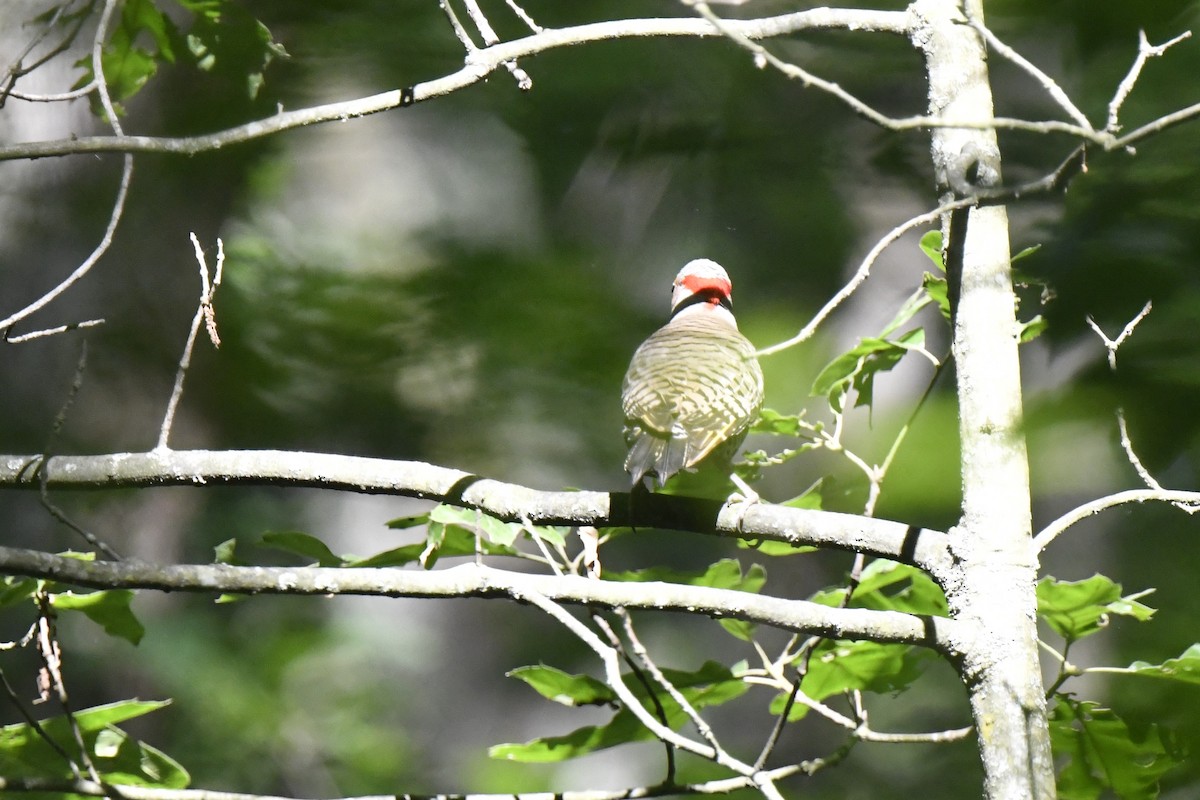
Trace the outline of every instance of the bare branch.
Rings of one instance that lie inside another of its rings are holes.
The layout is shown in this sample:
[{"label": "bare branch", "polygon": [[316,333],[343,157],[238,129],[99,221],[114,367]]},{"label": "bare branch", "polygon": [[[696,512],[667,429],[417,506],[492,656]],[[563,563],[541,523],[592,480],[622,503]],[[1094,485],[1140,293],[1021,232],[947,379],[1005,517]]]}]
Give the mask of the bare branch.
[{"label": "bare branch", "polygon": [[1125,504],[1155,501],[1170,503],[1179,507],[1187,506],[1189,511],[1200,510],[1200,492],[1172,490],[1137,489],[1118,492],[1084,504],[1061,516],[1045,527],[1033,538],[1032,542],[1035,552],[1040,552],[1062,533],[1073,525],[1088,517],[1110,508]]},{"label": "bare branch", "polygon": [[6,343],[12,344],[21,343],[70,331],[97,326],[104,323],[105,319],[99,318],[61,325],[17,335],[12,335],[9,331],[5,332],[4,339]]},{"label": "bare branch", "polygon": [[328,454],[282,451],[212,451],[192,450],[83,456],[55,456],[45,461],[38,455],[0,455],[0,487],[37,488],[36,471],[41,470],[50,488],[95,489],[147,486],[200,486],[211,484],[279,485],[312,487],[425,498],[481,510],[509,522],[526,518],[535,524],[592,525],[598,527],[656,527],[837,548],[900,561],[928,571],[940,583],[948,579],[953,569],[947,534],[891,521],[762,503],[747,508],[739,519],[721,502],[653,494],[634,497],[627,493],[575,492],[544,492],[430,464]]},{"label": "bare branch", "polygon": [[1152,310],[1152,301],[1148,301],[1141,310],[1123,329],[1115,340],[1108,337],[1091,316],[1086,317],[1086,322],[1101,339],[1107,351],[1108,364],[1111,370],[1115,371],[1117,365],[1116,361],[1117,351],[1127,338],[1133,333],[1137,326]]},{"label": "bare branch", "polygon": [[[478,3],[478,0],[464,0],[469,15],[487,46],[498,44],[500,40]],[[532,88],[533,82],[529,75],[517,63],[515,59],[504,62],[505,68],[511,73],[516,80],[519,88],[523,91],[528,91]]]},{"label": "bare branch", "polygon": [[[467,55],[465,65],[454,73],[400,90],[393,90],[362,98],[286,112],[210,134],[190,137],[102,136],[23,143],[0,147],[0,161],[104,152],[195,154],[313,124],[350,119],[410,105],[459,90],[480,81],[508,61],[572,45],[626,38],[659,37],[715,37],[722,34],[706,20],[683,18],[613,20],[559,29],[545,29],[526,37],[475,50]],[[726,23],[727,27],[753,39],[775,37],[810,29],[847,29],[906,34],[911,22],[906,12],[819,8],[772,17]],[[916,117],[910,127],[916,128],[939,122]]]},{"label": "bare branch", "polygon": [[1052,99],[1082,128],[1093,130],[1093,126],[1082,111],[1074,103],[1062,88],[1055,81],[1039,68],[1001,40],[980,20],[970,13],[968,3],[967,12],[969,23],[984,39],[990,48],[1023,70],[1037,81]]},{"label": "bare branch", "polygon": [[870,271],[880,254],[889,246],[910,230],[937,221],[944,214],[956,208],[970,207],[979,201],[975,198],[965,198],[942,205],[928,212],[915,216],[895,227],[877,242],[866,255],[850,279],[796,335],[784,341],[759,350],[757,355],[762,356],[773,354],[803,342],[812,336],[823,321],[859,288],[869,275]]},{"label": "bare branch", "polygon": [[541,33],[544,29],[534,21],[530,15],[514,0],[505,0],[508,6],[521,21],[535,33]]},{"label": "bare branch", "polygon": [[1150,45],[1144,31],[1140,29],[1138,54],[1125,77],[1121,81],[1108,107],[1108,114],[1105,130],[1114,133],[1120,130],[1119,116],[1121,108],[1133,89],[1145,65],[1150,58],[1161,56],[1172,46],[1190,37],[1192,32],[1187,31],[1160,45],[1154,46]]},{"label": "bare branch", "polygon": [[53,301],[91,270],[111,245],[115,231],[123,214],[133,167],[133,160],[131,154],[124,157],[121,178],[109,221],[100,242],[88,257],[64,280],[37,300],[0,321],[0,329],[6,330],[40,310]]},{"label": "bare branch", "polygon": [[1163,116],[1149,123],[1142,125],[1126,135],[1112,139],[1111,145],[1107,145],[1106,149],[1110,150],[1129,147],[1139,141],[1200,116],[1200,103],[1197,103]]},{"label": "bare branch", "polygon": [[891,611],[831,608],[817,603],[715,588],[654,582],[632,583],[599,581],[577,576],[534,575],[501,570],[474,563],[433,571],[380,568],[266,567],[225,565],[158,565],[141,562],[84,561],[42,552],[0,546],[0,574],[26,575],[97,588],[130,588],[211,593],[300,595],[350,595],[427,598],[506,598],[530,602],[531,593],[559,602],[608,608],[621,607],[700,614],[716,618],[734,618],[782,629],[833,637],[913,644],[949,652],[962,642],[962,623],[946,618],[932,618]]}]

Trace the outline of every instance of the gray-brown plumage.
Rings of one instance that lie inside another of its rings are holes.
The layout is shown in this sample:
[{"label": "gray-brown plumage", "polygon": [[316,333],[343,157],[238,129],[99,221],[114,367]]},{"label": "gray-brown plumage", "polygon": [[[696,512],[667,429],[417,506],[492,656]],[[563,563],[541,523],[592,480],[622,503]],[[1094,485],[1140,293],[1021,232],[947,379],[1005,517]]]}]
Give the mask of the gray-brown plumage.
[{"label": "gray-brown plumage", "polygon": [[753,345],[739,332],[731,310],[731,285],[725,270],[714,262],[704,259],[689,262],[674,280],[671,320],[645,341],[634,354],[623,383],[622,397],[628,455],[624,464],[635,486],[647,475],[654,474],[660,487],[678,471],[692,468],[704,459],[731,459],[759,412],[763,397],[763,381]]}]

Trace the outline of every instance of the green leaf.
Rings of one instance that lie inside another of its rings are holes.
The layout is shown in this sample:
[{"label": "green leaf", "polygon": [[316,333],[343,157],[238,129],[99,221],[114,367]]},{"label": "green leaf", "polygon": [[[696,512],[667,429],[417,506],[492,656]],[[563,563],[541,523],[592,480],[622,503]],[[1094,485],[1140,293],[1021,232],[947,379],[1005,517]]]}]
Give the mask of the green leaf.
[{"label": "green leaf", "polygon": [[1124,800],[1149,800],[1158,796],[1158,784],[1162,775],[1182,760],[1181,754],[1167,748],[1158,726],[1152,725],[1137,737],[1114,712],[1087,701],[1080,702],[1059,694],[1049,717],[1051,741],[1055,753],[1069,759],[1058,775],[1058,795],[1061,800],[1095,800],[1107,789]]},{"label": "green leaf", "polygon": [[880,333],[879,338],[887,338],[902,326],[906,324],[918,313],[931,302],[931,299],[923,289],[919,289],[910,296]]},{"label": "green leaf", "polygon": [[339,567],[345,565],[345,559],[333,553],[323,541],[306,533],[295,531],[264,532],[259,543],[278,550],[286,551],[310,560],[316,565],[324,567]]},{"label": "green leaf", "polygon": [[[349,559],[343,565],[348,568],[378,568],[403,566],[419,561],[422,554],[425,550],[425,544],[413,544],[387,550],[368,557]],[[473,547],[470,553],[474,552]]]},{"label": "green leaf", "polygon": [[[801,690],[809,697],[817,701],[851,690],[885,693],[902,691],[922,674],[930,658],[927,652],[906,645],[882,644],[865,641],[836,641],[828,640],[818,645],[809,662],[808,670],[801,684]],[[795,721],[807,715],[808,707],[796,702],[789,711],[789,720]],[[780,694],[771,702],[770,711],[774,714],[781,714],[786,703],[786,694]]]},{"label": "green leaf", "polygon": [[1081,581],[1059,581],[1051,576],[1043,579],[1037,584],[1038,613],[1054,631],[1070,643],[1095,633],[1107,626],[1110,615],[1117,614],[1145,621],[1151,618],[1155,610],[1142,604],[1132,597],[1122,597],[1120,585],[1100,574]]},{"label": "green leaf", "polygon": [[453,526],[466,530],[489,542],[507,547],[511,546],[522,531],[521,524],[503,522],[481,511],[440,504],[431,510],[429,516],[430,521],[440,523],[448,527]]},{"label": "green leaf", "polygon": [[196,14],[184,40],[183,45],[199,69],[218,74],[243,84],[250,99],[256,97],[265,81],[265,70],[275,58],[285,58],[289,55],[282,45],[275,41],[269,29],[239,4],[222,0],[178,0],[179,4]]},{"label": "green leaf", "polygon": [[146,631],[131,609],[130,604],[135,592],[128,590],[107,590],[81,594],[70,592],[51,594],[49,599],[52,607],[60,611],[79,611],[99,625],[110,635],[125,639],[137,646]]},{"label": "green leaf", "polygon": [[607,705],[616,701],[616,695],[605,683],[587,675],[572,675],[553,667],[543,665],[520,667],[505,674],[523,681],[544,697],[558,703],[569,706]]},{"label": "green leaf", "polygon": [[924,347],[924,329],[916,328],[893,340],[871,337],[862,338],[857,345],[834,359],[818,375],[813,384],[811,391],[812,396],[826,396],[835,410],[841,410],[844,396],[852,387],[857,393],[856,406],[871,405],[873,398],[873,382],[877,374],[891,370],[911,349]]},{"label": "green leaf", "polygon": [[804,412],[793,415],[784,415],[770,408],[762,408],[759,417],[750,428],[751,433],[763,433],[776,435],[799,436],[810,433],[814,427],[804,422]]},{"label": "green leaf", "polygon": [[865,567],[852,597],[852,606],[866,608],[935,616],[948,616],[948,606],[941,588],[925,573],[917,568],[884,559],[875,559]]},{"label": "green leaf", "polygon": [[[563,736],[538,738],[523,744],[514,743],[497,745],[489,749],[490,758],[527,762],[557,762],[621,744],[650,740],[653,736],[627,708],[621,708],[606,725],[584,727]],[[664,675],[696,709],[723,704],[745,693],[749,687],[722,665],[707,661],[699,670],[690,673],[663,669]],[[668,728],[677,729],[689,721],[684,710],[657,684],[655,694],[666,715]],[[657,713],[642,684],[628,675],[624,679],[626,684],[647,710],[657,718]]]},{"label": "green leaf", "polygon": [[408,529],[428,524],[429,518],[429,512],[425,512],[420,514],[398,518],[391,520],[386,523],[387,527],[393,529]]},{"label": "green leaf", "polygon": [[1159,664],[1152,664],[1142,661],[1136,661],[1126,668],[1107,668],[1102,671],[1170,680],[1188,684],[1200,685],[1200,644],[1193,644],[1177,658],[1169,659]]},{"label": "green leaf", "polygon": [[840,641],[827,641],[818,646],[809,664],[809,670],[801,684],[802,688],[808,696],[818,700],[849,690],[859,690],[880,693],[899,691],[905,688],[921,674],[924,662],[928,660],[928,654],[907,645],[844,640]]},{"label": "green leaf", "polygon": [[947,321],[951,319],[951,312],[948,294],[948,283],[946,279],[927,272],[923,275],[922,287],[928,297],[936,303],[943,317]]},{"label": "green leaf", "polygon": [[237,542],[236,538],[231,538],[220,543],[214,547],[214,563],[234,565],[246,565],[236,553]]},{"label": "green leaf", "polygon": [[1019,343],[1023,344],[1033,340],[1039,336],[1048,329],[1049,323],[1043,316],[1039,315],[1022,324],[1019,336]]},{"label": "green leaf", "polygon": [[[516,552],[509,547],[478,539],[474,531],[455,525],[449,526],[437,521],[430,521],[426,531],[426,542],[416,553],[416,559],[425,569],[431,569],[441,557],[473,556],[479,553],[487,555],[511,555]],[[394,557],[399,558],[412,551],[407,548],[397,548],[393,553]]]},{"label": "green leaf", "polygon": [[654,567],[632,571],[605,573],[604,579],[625,582],[643,582],[658,581],[670,583],[738,590],[756,593],[760,591],[766,580],[765,569],[754,563],[744,575],[740,563],[735,559],[722,559],[709,566],[702,572],[677,570],[665,567]]},{"label": "green leaf", "polygon": [[943,245],[942,234],[940,230],[931,230],[922,235],[919,244],[921,250],[927,255],[937,268],[940,271],[944,273],[945,269],[943,257]]},{"label": "green leaf", "polygon": [[1032,255],[1040,250],[1042,246],[1041,244],[1035,244],[1024,248],[1010,259],[1010,264],[1014,264],[1018,261]]},{"label": "green leaf", "polygon": [[[168,701],[134,701],[130,700],[87,709],[74,713],[75,721],[83,736],[85,746],[105,782],[168,788],[185,788],[191,779],[181,765],[156,749],[132,739],[113,725],[147,714],[167,705]],[[0,727],[0,757],[3,761],[5,778],[72,778],[71,770],[59,752],[50,746],[30,725],[24,723]],[[41,729],[75,760],[79,761],[79,750],[66,717],[58,716],[40,722]]]},{"label": "green leaf", "polygon": [[36,591],[38,583],[35,579],[12,576],[0,577],[0,608],[21,603],[31,598]]}]

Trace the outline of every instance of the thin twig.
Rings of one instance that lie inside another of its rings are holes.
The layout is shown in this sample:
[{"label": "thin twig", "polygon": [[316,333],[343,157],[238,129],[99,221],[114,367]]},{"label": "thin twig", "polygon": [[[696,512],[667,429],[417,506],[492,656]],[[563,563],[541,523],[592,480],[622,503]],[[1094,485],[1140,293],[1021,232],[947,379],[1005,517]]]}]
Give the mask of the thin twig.
[{"label": "thin twig", "polygon": [[[485,46],[491,46],[499,43],[499,39],[476,0],[463,0],[469,15],[484,41]],[[525,70],[520,67],[515,59],[504,62],[504,66],[516,80],[520,90],[529,91],[532,87],[532,80]]]},{"label": "thin twig", "polygon": [[[664,725],[669,725],[669,718],[654,686],[646,675],[644,670],[627,652],[623,642],[608,622],[598,611],[590,609],[593,621],[608,639],[613,650],[618,653],[645,691],[653,706],[658,719]],[[666,768],[663,782],[669,784],[676,782],[677,766],[674,746],[668,742],[664,741]],[[614,610],[617,614],[625,611],[621,608]]]},{"label": "thin twig", "polygon": [[1033,538],[1032,543],[1035,552],[1039,552],[1070,527],[1086,518],[1113,507],[1131,503],[1141,503],[1154,501],[1170,503],[1190,513],[1200,510],[1200,492],[1172,490],[1136,489],[1118,492],[1083,504],[1061,516],[1046,526]]},{"label": "thin twig", "polygon": [[1117,367],[1117,350],[1134,331],[1138,325],[1152,310],[1152,301],[1148,301],[1137,315],[1127,323],[1116,339],[1110,339],[1090,315],[1086,317],[1086,322],[1101,339],[1107,352],[1107,357],[1110,370],[1115,371]]},{"label": "thin twig", "polygon": [[456,36],[469,54],[480,50],[471,39],[469,34],[462,24],[450,3],[449,0],[439,0],[439,5],[447,17]]},{"label": "thin twig", "polygon": [[80,329],[98,326],[106,321],[102,318],[98,318],[75,323],[71,323],[18,335],[11,335],[11,328],[5,332],[4,341],[10,344],[16,344]]},{"label": "thin twig", "polygon": [[131,179],[133,164],[133,156],[128,154],[124,157],[120,182],[108,224],[99,243],[89,256],[65,279],[52,289],[30,304],[0,321],[0,329],[8,330],[15,324],[35,313],[53,301],[81,278],[88,273],[110,247],[117,227],[122,217]]},{"label": "thin twig", "polygon": [[8,680],[2,668],[0,668],[0,681],[10,701],[24,720],[40,739],[47,743],[71,768],[76,777],[80,777],[77,767],[66,751],[44,728],[26,707]]},{"label": "thin twig", "polygon": [[949,211],[957,208],[968,207],[977,203],[975,198],[965,198],[944,204],[932,210],[913,217],[892,229],[874,245],[863,259],[850,279],[817,313],[796,335],[784,341],[759,350],[758,356],[770,355],[801,343],[810,338],[825,319],[856,291],[863,282],[867,279],[876,260],[883,251],[907,232],[923,225],[932,223]]},{"label": "thin twig", "polygon": [[971,5],[967,4],[968,21],[972,28],[981,35],[990,47],[1002,56],[1023,70],[1037,81],[1052,99],[1082,128],[1095,130],[1085,115],[1074,103],[1057,82],[1018,52],[1006,44],[969,11]]},{"label": "thin twig", "polygon": [[641,664],[667,692],[694,724],[699,734],[720,754],[724,750],[711,727],[700,715],[696,708],[687,699],[666,677],[654,661],[636,633],[631,616],[626,609],[621,608],[614,612],[622,621],[624,631],[632,649]]},{"label": "thin twig", "polygon": [[506,3],[516,16],[534,33],[541,33],[544,29],[534,21],[530,15],[514,0],[506,0]]},{"label": "thin twig", "polygon": [[193,231],[190,235],[193,245],[201,279],[201,295],[178,366],[174,384],[164,416],[155,450],[169,450],[168,441],[178,404],[181,398],[185,379],[189,368],[195,342],[202,322],[205,324],[210,340],[215,348],[221,344],[216,329],[215,316],[212,305],[215,294],[222,277],[224,258],[223,241],[218,237],[218,251],[214,273],[210,280],[206,257],[196,235]]},{"label": "thin twig", "polygon": [[122,559],[116,551],[93,534],[72,520],[69,516],[50,500],[49,491],[49,478],[46,468],[55,446],[56,441],[66,421],[69,412],[82,387],[87,365],[87,342],[85,338],[80,344],[80,352],[73,378],[66,397],[54,419],[43,452],[37,462],[37,474],[39,490],[39,500],[44,509],[55,519],[82,537],[88,544],[104,553],[111,560],[118,561]]},{"label": "thin twig", "polygon": [[[43,666],[43,675],[46,682],[43,688],[44,693],[53,690],[62,709],[78,748],[80,757],[89,777],[94,781],[99,782],[99,775],[91,758],[78,722],[73,713],[62,670],[62,652],[53,623],[54,615],[47,595],[44,590],[39,590],[36,597],[39,610],[36,644]],[[83,777],[72,759],[70,768],[77,779]]]},{"label": "thin twig", "polygon": [[1191,31],[1187,31],[1162,44],[1155,46],[1150,45],[1143,29],[1139,31],[1139,42],[1138,53],[1128,72],[1120,83],[1108,107],[1108,114],[1105,130],[1114,134],[1120,130],[1119,116],[1121,108],[1133,89],[1145,65],[1150,58],[1161,56],[1171,47],[1191,37]]}]

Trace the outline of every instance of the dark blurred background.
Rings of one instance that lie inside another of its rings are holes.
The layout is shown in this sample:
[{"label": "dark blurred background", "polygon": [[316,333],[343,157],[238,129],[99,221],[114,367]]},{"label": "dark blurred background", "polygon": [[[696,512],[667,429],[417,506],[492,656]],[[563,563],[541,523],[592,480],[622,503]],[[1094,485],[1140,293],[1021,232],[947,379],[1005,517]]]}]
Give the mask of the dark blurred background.
[{"label": "dark blurred background", "polygon": [[[534,85],[526,95],[504,71],[455,95],[371,118],[302,130],[193,157],[138,156],[129,203],[112,249],[86,279],[27,325],[41,327],[103,316],[103,327],[0,349],[0,451],[42,453],[87,339],[85,380],[53,451],[99,453],[152,448],[200,289],[189,231],[211,251],[222,236],[229,258],[216,306],[222,349],[199,343],[171,443],[178,448],[284,448],[423,460],[546,489],[622,489],[619,382],[634,347],[666,318],[670,279],[688,258],[713,257],[732,273],[741,328],[761,347],[792,336],[841,285],[879,236],[934,203],[927,134],[881,132],[828,97],[765,69],[728,41],[601,42],[524,60]],[[557,708],[502,673],[540,660],[570,671],[595,671],[592,656],[538,613],[503,603],[266,598],[215,606],[211,597],[141,594],[134,604],[150,631],[137,649],[66,618],[67,671],[80,706],[135,696],[176,700],[138,726],[138,734],[182,760],[202,788],[301,794],[613,788],[658,780],[661,749],[640,745],[557,765],[527,767],[487,760],[486,745],[570,730],[606,716]],[[1117,445],[1114,409],[1124,406],[1139,455],[1166,486],[1196,488],[1199,384],[1200,128],[1174,128],[1127,153],[1094,153],[1068,193],[1013,206],[1013,250],[1042,245],[1019,265],[1026,282],[1021,317],[1047,316],[1049,333],[1023,349],[1036,529],[1084,500],[1139,483]],[[435,2],[245,2],[292,56],[271,64],[259,96],[250,100],[233,75],[168,65],[128,105],[127,132],[164,135],[200,134],[287,109],[368,95],[438,77],[459,67],[463,52]],[[367,554],[413,540],[383,523],[425,507],[411,500],[307,491],[205,488],[55,495],[55,502],[122,553],[154,561],[210,561],[215,544],[236,537],[251,557],[263,531],[304,529],[340,551]],[[1071,655],[1080,665],[1164,661],[1196,641],[1200,604],[1188,566],[1200,552],[1194,519],[1167,507],[1133,507],[1107,513],[1059,539],[1045,555],[1046,573],[1075,580],[1103,571],[1162,610],[1147,625],[1121,620]],[[0,163],[0,316],[53,287],[93,249],[109,216],[121,158],[106,156]],[[1103,3],[1006,0],[987,4],[996,32],[1059,80],[1096,124],[1135,53],[1139,28],[1158,43],[1197,24],[1195,2]],[[917,248],[918,230],[884,253],[866,286],[807,344],[764,359],[769,407],[829,418],[808,390],[820,366],[861,336],[876,335],[931,264]],[[814,798],[973,797],[980,789],[973,741],[947,745],[860,746],[844,766],[792,784]],[[768,47],[894,116],[923,112],[922,63],[906,41],[880,34],[812,33],[771,42]],[[885,485],[879,515],[943,529],[955,521],[959,490],[952,381],[945,377],[920,413]],[[768,563],[767,592],[800,598],[841,579],[850,558],[825,554],[770,560],[707,537],[661,534],[620,540],[605,563],[697,568],[721,556]],[[847,440],[867,461],[880,461],[930,378],[929,364],[915,356],[878,382],[874,412],[850,415]],[[1164,720],[1197,740],[1196,695],[1146,680],[1081,678],[1069,685],[1139,724]],[[965,693],[942,664],[902,698],[872,701],[875,728],[918,731],[967,724]],[[1150,64],[1124,111],[1128,128],[1199,99],[1200,42],[1188,41]],[[646,617],[645,632],[662,664],[693,669],[709,657],[729,664],[754,652],[706,622]],[[824,476],[826,509],[860,511],[866,487],[846,461],[817,453],[769,474],[762,494],[783,501]],[[9,142],[102,131],[83,103],[38,107],[10,100],[0,112],[0,137]],[[27,493],[0,493],[5,543],[51,550],[82,546]],[[544,26],[689,11],[677,3],[529,1],[524,7]],[[1065,137],[1002,133],[1009,182],[1041,176],[1073,148]],[[993,55],[997,113],[1043,120],[1058,115],[1034,81]],[[761,690],[715,719],[749,758],[771,725]],[[839,729],[809,720],[784,739],[785,758],[825,756],[843,741]],[[10,2],[0,22],[0,62],[23,46],[44,3]],[[1114,336],[1150,299],[1155,309],[1123,348],[1113,377],[1086,315]],[[28,91],[61,91],[79,77],[66,56],[21,84]],[[1165,797],[1195,797],[1200,771],[1193,764],[1169,776]],[[483,1],[501,37],[524,35],[505,3]],[[755,2],[729,12],[762,15],[797,9],[793,3]],[[933,353],[947,349],[944,323],[923,316]],[[2,654],[8,675],[34,675],[22,654]],[[13,639],[28,621],[8,615],[0,638]],[[689,761],[689,777],[715,774]]]}]

